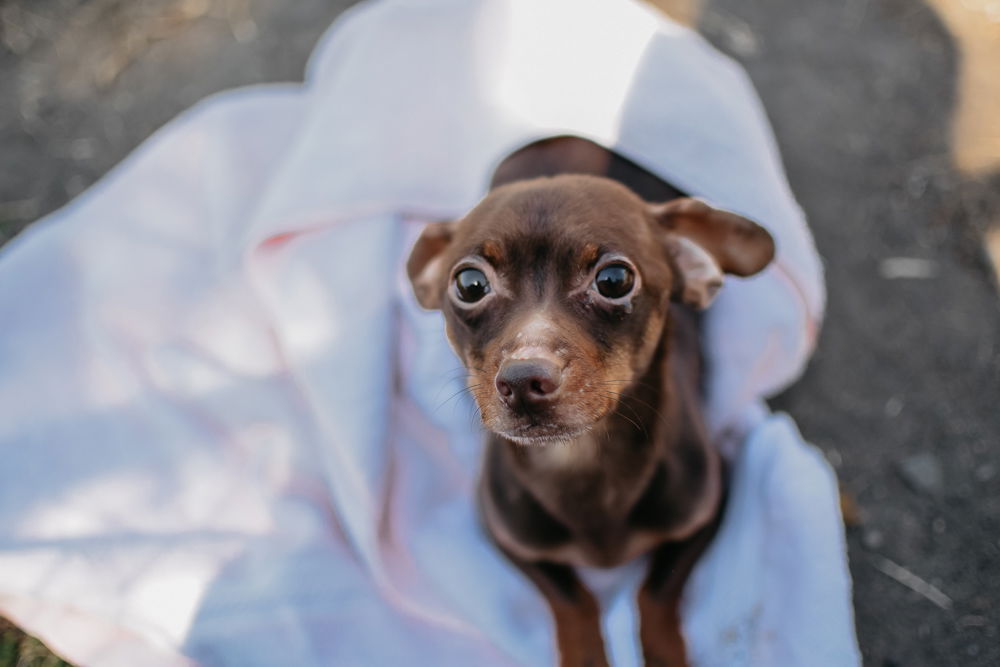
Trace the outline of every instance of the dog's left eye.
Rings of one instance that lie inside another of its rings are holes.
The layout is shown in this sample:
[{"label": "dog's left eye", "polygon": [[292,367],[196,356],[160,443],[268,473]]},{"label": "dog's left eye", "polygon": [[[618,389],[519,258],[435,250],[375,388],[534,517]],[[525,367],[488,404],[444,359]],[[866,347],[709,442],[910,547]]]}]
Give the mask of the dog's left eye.
[{"label": "dog's left eye", "polygon": [[633,272],[629,267],[622,264],[611,264],[599,270],[596,275],[594,283],[598,292],[604,297],[613,299],[624,297],[632,291],[635,282]]},{"label": "dog's left eye", "polygon": [[478,269],[472,268],[468,268],[459,272],[455,277],[455,283],[459,297],[463,302],[472,303],[479,301],[490,291],[489,283],[484,273]]}]

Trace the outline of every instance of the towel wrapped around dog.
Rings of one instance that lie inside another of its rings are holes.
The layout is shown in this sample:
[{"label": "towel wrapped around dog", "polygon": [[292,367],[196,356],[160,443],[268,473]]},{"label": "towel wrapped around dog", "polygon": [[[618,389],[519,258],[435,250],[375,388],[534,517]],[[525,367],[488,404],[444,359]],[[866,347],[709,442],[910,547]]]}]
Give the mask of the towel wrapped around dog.
[{"label": "towel wrapped around dog", "polygon": [[[476,518],[474,495],[482,434],[438,314],[419,310],[403,275],[402,262],[422,222],[460,216],[484,194],[492,171],[505,155],[541,137],[575,134],[611,148],[685,191],[760,221],[777,239],[777,261],[757,278],[730,280],[706,316],[705,344],[711,370],[706,410],[711,429],[732,462],[731,490],[723,527],[684,591],[683,623],[694,665],[858,665],[846,557],[833,473],[786,416],[769,415],[761,400],[797,378],[813,347],[824,299],[821,266],[802,214],[790,193],[765,116],[744,71],[693,33],[628,0],[380,0],[357,5],[337,22],[312,57],[305,84],[261,86],[215,96],[162,129],[94,187],[2,248],[0,267],[0,611],[73,661],[89,665],[550,665],[555,659],[553,627],[542,599],[489,543]],[[639,664],[633,593],[642,563],[609,578],[603,623],[614,664]]]}]

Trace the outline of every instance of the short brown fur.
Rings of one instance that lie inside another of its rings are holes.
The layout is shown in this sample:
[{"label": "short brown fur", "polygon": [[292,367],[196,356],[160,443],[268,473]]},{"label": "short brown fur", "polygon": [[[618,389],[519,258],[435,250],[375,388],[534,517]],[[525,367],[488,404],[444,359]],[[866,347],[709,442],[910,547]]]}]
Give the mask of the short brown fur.
[{"label": "short brown fur", "polygon": [[[706,432],[701,413],[702,362],[697,308],[706,306],[721,284],[723,272],[749,276],[765,267],[775,251],[769,234],[747,219],[688,198],[639,167],[589,141],[564,136],[533,144],[507,158],[498,168],[491,193],[461,221],[430,226],[415,246],[407,268],[421,304],[444,311],[449,340],[469,370],[469,384],[489,432],[479,496],[485,526],[501,550],[532,580],[552,608],[562,666],[606,665],[597,603],[573,571],[576,566],[613,567],[652,552],[650,575],[640,594],[641,639],[646,665],[687,665],[686,652],[680,628],[679,601],[685,580],[719,525],[725,492],[723,465]],[[631,293],[610,299],[597,288],[596,275],[601,266],[626,267],[635,278]],[[460,271],[472,268],[489,282],[488,293],[467,304],[455,282]]]}]

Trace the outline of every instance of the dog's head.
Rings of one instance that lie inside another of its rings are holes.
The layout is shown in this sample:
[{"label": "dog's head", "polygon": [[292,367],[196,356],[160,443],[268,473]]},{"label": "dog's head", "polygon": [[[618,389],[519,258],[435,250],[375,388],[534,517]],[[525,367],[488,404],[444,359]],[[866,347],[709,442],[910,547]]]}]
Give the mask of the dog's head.
[{"label": "dog's head", "polygon": [[418,300],[424,308],[443,310],[450,342],[469,371],[469,385],[488,429],[510,440],[526,443],[571,439],[585,432],[615,409],[619,395],[645,374],[662,335],[671,299],[704,309],[721,286],[723,272],[746,277],[763,269],[774,256],[773,240],[763,228],[744,218],[693,199],[679,199],[663,204],[649,205],[625,187],[607,178],[573,175],[524,181],[496,188],[460,221],[431,224],[421,233],[406,266]]}]

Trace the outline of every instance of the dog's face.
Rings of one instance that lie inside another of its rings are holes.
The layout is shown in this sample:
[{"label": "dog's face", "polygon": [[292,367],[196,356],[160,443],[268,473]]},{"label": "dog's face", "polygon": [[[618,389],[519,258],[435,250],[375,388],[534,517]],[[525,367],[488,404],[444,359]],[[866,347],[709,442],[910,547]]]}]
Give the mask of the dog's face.
[{"label": "dog's face", "polygon": [[762,269],[773,257],[774,247],[769,233],[748,220],[689,198],[650,206],[619,183],[592,176],[561,176],[514,183],[495,189],[461,221],[428,225],[414,247],[407,268],[418,299],[424,307],[442,309],[450,342],[469,371],[469,385],[488,429],[510,440],[526,443],[573,439],[593,427],[616,408],[619,396],[645,373],[662,335],[671,298],[705,308],[721,285],[723,271],[748,276]]}]

